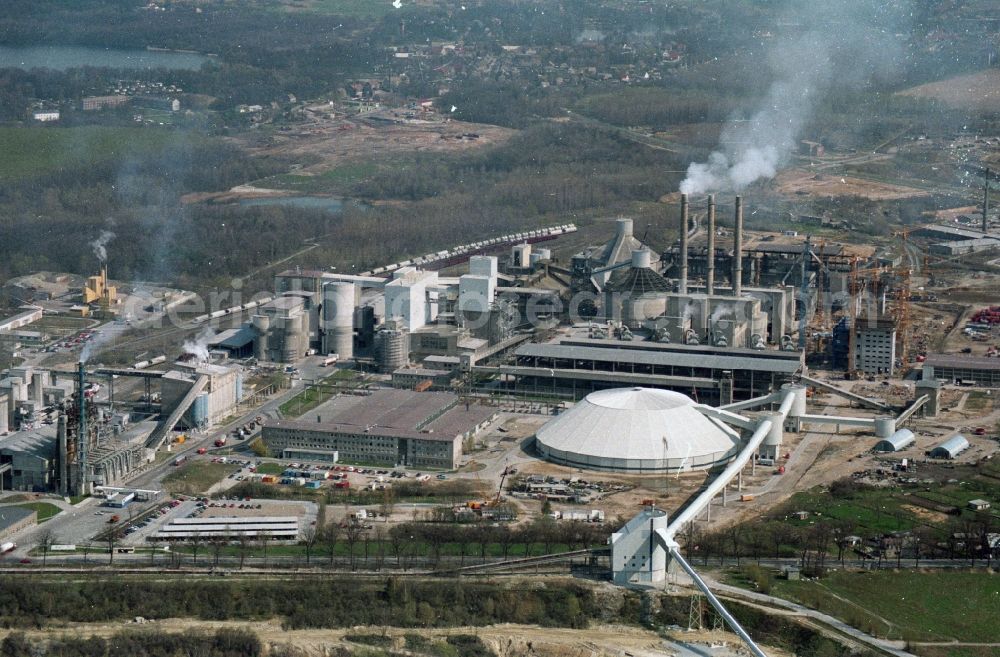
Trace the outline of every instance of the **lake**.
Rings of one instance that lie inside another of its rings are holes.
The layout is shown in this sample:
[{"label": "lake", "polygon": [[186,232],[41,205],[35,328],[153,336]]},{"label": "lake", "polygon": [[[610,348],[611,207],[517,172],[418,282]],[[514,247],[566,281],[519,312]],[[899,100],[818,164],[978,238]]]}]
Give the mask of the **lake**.
[{"label": "lake", "polygon": [[342,211],[344,203],[341,199],[325,196],[288,196],[278,197],[270,197],[252,198],[240,200],[240,205],[247,206],[282,206],[325,211],[333,213],[338,213]]},{"label": "lake", "polygon": [[198,70],[203,63],[214,60],[202,54],[164,51],[106,49],[90,47],[64,46],[40,46],[12,47],[0,46],[0,68],[18,68],[28,70],[35,68],[48,68],[56,70],[64,70],[75,67],[90,66],[123,69],[146,69],[157,68],[191,70]]}]

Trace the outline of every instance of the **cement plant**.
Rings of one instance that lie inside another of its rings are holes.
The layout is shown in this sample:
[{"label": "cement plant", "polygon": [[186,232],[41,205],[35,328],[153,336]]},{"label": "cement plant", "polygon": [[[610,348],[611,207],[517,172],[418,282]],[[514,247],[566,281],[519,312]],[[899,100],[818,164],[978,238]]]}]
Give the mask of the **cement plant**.
[{"label": "cement plant", "polygon": [[[1000,121],[994,107],[1000,37],[988,2],[643,2],[349,2],[104,2],[82,0],[47,17],[25,4],[0,22],[0,140],[10,151],[0,194],[0,440],[0,655],[540,656],[860,656],[980,657],[1000,652],[994,560],[1000,558],[1000,300],[1000,223],[991,197],[1000,165]],[[52,45],[47,20],[67,31],[66,45]]]}]

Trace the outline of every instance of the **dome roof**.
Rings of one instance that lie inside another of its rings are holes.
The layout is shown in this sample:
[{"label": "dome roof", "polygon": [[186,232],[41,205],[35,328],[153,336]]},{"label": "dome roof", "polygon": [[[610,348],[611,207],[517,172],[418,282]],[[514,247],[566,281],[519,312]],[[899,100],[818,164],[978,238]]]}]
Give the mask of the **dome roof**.
[{"label": "dome roof", "polygon": [[537,446],[543,456],[556,462],[583,468],[629,472],[650,472],[708,467],[727,460],[737,452],[738,434],[721,422],[707,417],[698,410],[694,401],[682,393],[646,388],[622,388],[594,392],[563,414],[545,424],[536,434]]}]

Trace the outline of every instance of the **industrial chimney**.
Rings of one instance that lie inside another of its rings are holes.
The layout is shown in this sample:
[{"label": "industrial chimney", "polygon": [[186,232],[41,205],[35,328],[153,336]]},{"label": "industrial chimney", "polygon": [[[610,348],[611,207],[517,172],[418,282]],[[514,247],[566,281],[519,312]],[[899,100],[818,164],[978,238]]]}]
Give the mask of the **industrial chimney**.
[{"label": "industrial chimney", "polygon": [[735,200],[734,252],[733,259],[733,268],[732,277],[733,295],[736,297],[742,297],[742,260],[743,238],[743,215],[742,198],[738,195]]},{"label": "industrial chimney", "polygon": [[59,486],[58,491],[62,494],[67,496],[72,494],[69,484],[69,471],[66,415],[60,410],[57,423],[58,475]]},{"label": "industrial chimney", "polygon": [[688,290],[688,216],[689,212],[688,205],[688,198],[687,194],[681,194],[681,209],[679,226],[680,238],[679,247],[680,265],[678,287],[678,292],[683,295],[686,295]]},{"label": "industrial chimney", "polygon": [[706,287],[706,293],[710,295],[714,294],[715,264],[715,243],[716,221],[715,214],[716,210],[715,203],[715,196],[713,194],[708,196],[708,221],[707,264]]},{"label": "industrial chimney", "polygon": [[87,451],[88,447],[85,394],[85,365],[82,361],[78,365],[78,407],[79,412],[78,425],[78,439],[77,455],[79,474],[79,478],[77,486],[78,494],[88,494],[86,482],[87,468]]},{"label": "industrial chimney", "polygon": [[989,187],[991,171],[988,167],[985,173],[984,195],[982,217],[982,231],[985,236],[988,232],[988,215],[990,196],[990,185]]}]

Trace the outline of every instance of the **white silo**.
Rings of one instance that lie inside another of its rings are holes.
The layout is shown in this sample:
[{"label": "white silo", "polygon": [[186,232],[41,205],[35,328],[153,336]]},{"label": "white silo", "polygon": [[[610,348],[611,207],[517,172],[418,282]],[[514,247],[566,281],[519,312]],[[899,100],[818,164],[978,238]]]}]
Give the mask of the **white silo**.
[{"label": "white silo", "polygon": [[340,359],[353,359],[353,321],[356,293],[355,283],[349,282],[331,282],[323,286],[322,319],[323,336],[322,349],[325,354],[334,353],[338,354]]},{"label": "white silo", "polygon": [[783,439],[783,425],[781,413],[774,411],[766,411],[761,414],[763,419],[770,419],[772,423],[771,427],[764,439],[759,451],[760,456],[765,458],[778,459]]}]

